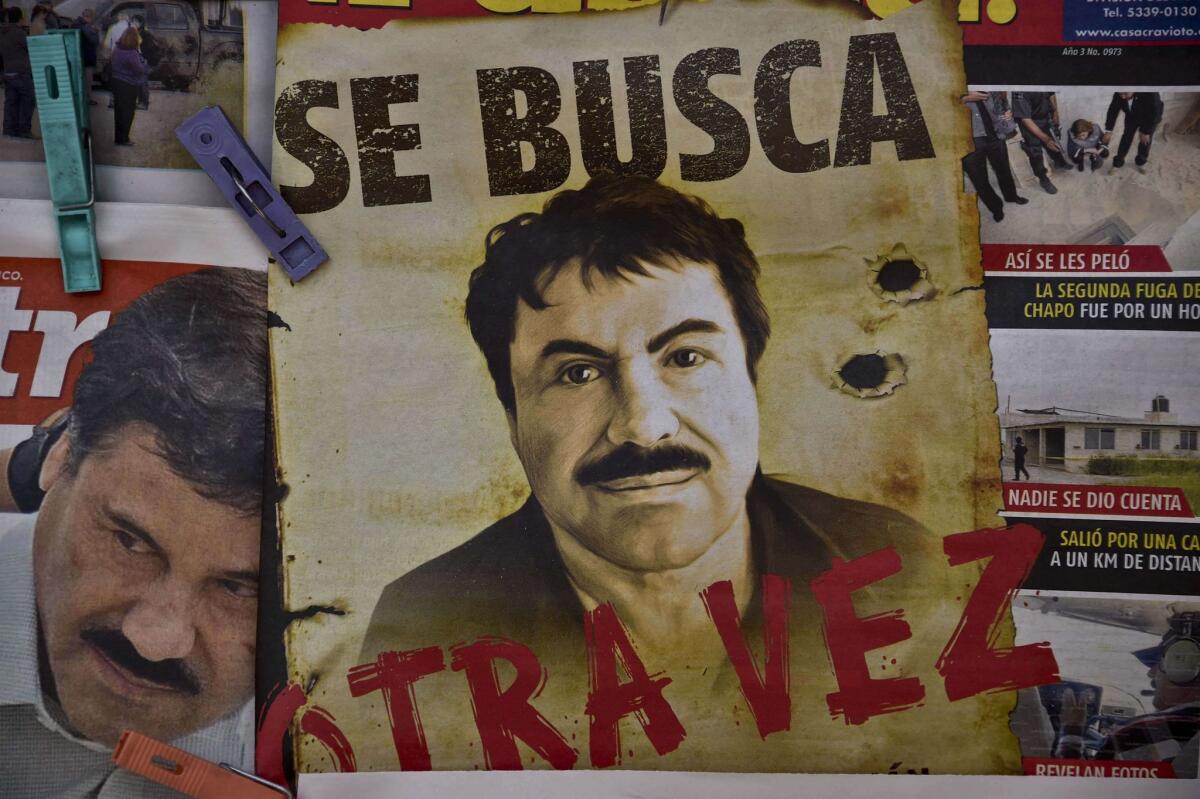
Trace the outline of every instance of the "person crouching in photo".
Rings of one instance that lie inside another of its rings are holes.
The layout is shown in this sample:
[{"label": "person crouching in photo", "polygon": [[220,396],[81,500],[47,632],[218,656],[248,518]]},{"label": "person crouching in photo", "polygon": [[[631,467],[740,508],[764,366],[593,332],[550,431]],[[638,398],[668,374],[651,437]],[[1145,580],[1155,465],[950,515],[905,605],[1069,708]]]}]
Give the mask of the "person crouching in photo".
[{"label": "person crouching in photo", "polygon": [[1102,131],[1099,125],[1084,119],[1077,119],[1071,126],[1068,141],[1068,155],[1078,171],[1083,171],[1085,158],[1089,159],[1091,170],[1095,171],[1109,154],[1109,149],[1102,141]]}]

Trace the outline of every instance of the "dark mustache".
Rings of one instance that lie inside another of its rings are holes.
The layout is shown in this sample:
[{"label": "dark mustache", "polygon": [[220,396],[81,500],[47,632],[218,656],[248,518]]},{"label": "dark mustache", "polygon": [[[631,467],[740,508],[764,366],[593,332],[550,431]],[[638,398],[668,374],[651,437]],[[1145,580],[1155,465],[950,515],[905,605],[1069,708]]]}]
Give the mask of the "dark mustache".
[{"label": "dark mustache", "polygon": [[141,656],[132,643],[118,630],[99,628],[87,628],[79,633],[83,640],[97,649],[107,658],[139,678],[158,685],[194,696],[201,692],[200,681],[182,659],[151,661]]},{"label": "dark mustache", "polygon": [[709,469],[711,465],[709,458],[702,453],[681,445],[669,444],[646,448],[627,442],[599,459],[580,467],[575,478],[583,486],[625,478],[679,469]]}]

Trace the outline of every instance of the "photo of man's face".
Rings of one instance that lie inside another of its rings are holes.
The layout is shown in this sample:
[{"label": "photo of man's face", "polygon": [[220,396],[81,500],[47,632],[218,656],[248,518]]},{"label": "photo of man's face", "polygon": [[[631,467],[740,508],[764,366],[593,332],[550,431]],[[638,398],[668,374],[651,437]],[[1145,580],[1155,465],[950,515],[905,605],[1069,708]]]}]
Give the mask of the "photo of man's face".
[{"label": "photo of man's face", "polygon": [[636,571],[660,571],[690,565],[745,515],[745,497],[758,463],[758,418],[755,389],[747,367],[745,346],[728,297],[711,265],[672,261],[666,264],[642,263],[648,274],[582,275],[578,262],[569,263],[537,287],[547,306],[539,310],[518,302],[510,354],[515,407],[508,415],[512,439],[532,489],[551,523],[590,551],[619,566]]},{"label": "photo of man's face", "polygon": [[105,450],[88,453],[74,468],[68,463],[70,442],[65,434],[51,450],[41,473],[46,495],[36,523],[34,561],[40,625],[49,674],[42,674],[43,689],[57,699],[73,732],[112,747],[126,727],[167,741],[207,725],[239,708],[253,693],[260,518],[203,495],[192,484],[175,474],[159,453],[154,428],[133,422],[116,430]]}]

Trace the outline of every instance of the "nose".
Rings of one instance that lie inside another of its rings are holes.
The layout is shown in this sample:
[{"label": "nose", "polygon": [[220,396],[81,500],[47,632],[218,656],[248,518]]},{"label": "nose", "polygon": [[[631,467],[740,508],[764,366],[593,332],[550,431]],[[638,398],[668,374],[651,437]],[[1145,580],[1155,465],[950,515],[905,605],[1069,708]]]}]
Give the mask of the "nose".
[{"label": "nose", "polygon": [[663,381],[653,363],[648,359],[643,361],[633,360],[627,363],[620,373],[614,397],[615,407],[606,432],[608,440],[615,445],[630,443],[647,448],[660,441],[674,437],[679,432],[679,421],[674,408],[669,388]]},{"label": "nose", "polygon": [[186,587],[163,580],[152,585],[137,603],[126,615],[122,623],[122,632],[144,658],[151,661],[185,658],[191,652],[195,642],[195,601]]}]

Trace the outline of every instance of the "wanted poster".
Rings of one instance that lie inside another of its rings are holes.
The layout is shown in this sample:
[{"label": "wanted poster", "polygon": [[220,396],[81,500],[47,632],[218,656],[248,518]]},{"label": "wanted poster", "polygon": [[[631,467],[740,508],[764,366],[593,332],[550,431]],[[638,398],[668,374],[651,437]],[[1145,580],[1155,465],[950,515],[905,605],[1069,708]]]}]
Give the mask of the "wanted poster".
[{"label": "wanted poster", "polygon": [[856,3],[672,4],[662,28],[655,8],[545,15],[483,2],[469,18],[428,18],[428,9],[388,10],[294,3],[281,9],[273,177],[332,258],[300,287],[270,276],[282,606],[273,617],[281,654],[276,676],[259,684],[270,705],[259,731],[280,771],[597,768],[868,773],[1019,773],[1019,749],[1008,725],[1018,689],[1058,681],[1053,652],[1037,640],[1014,647],[1007,603],[1043,547],[1039,529],[1000,520],[1000,442],[973,199],[962,191],[970,125],[956,101],[965,82],[955,4],[927,0],[881,20]]}]

